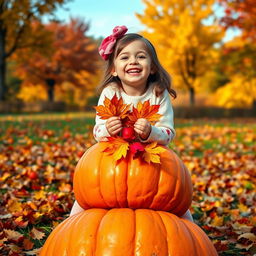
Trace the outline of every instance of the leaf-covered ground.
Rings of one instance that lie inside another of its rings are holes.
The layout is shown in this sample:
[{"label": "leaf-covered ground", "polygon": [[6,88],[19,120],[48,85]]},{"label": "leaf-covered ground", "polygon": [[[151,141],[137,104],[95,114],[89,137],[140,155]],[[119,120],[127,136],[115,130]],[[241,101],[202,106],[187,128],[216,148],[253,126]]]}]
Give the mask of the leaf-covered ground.
[{"label": "leaf-covered ground", "polygon": [[[50,115],[0,117],[0,255],[34,255],[43,244],[52,229],[68,216],[74,200],[74,195],[72,191],[72,178],[76,164],[84,152],[95,142],[92,136],[93,119],[85,115],[70,114],[66,115]],[[175,120],[177,135],[174,142],[170,145],[178,154],[191,172],[194,188],[192,205],[191,209],[195,222],[203,228],[213,242],[220,255],[256,255],[256,155],[256,119],[237,119],[216,121],[206,120]]]}]

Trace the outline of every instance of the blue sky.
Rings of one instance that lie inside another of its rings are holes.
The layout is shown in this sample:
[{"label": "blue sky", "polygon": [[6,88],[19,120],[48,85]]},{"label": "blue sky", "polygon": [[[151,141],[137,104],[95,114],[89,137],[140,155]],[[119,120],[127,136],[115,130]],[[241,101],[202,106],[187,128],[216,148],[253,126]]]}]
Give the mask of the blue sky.
[{"label": "blue sky", "polygon": [[[56,13],[57,18],[68,23],[69,17],[81,17],[86,21],[90,22],[90,28],[87,35],[91,35],[97,38],[101,36],[105,37],[111,34],[113,28],[117,25],[126,25],[130,32],[139,32],[145,28],[139,21],[135,14],[136,13],[143,13],[145,7],[142,0],[132,0],[128,1],[116,0],[72,0],[66,4],[64,8],[59,8]],[[233,37],[239,33],[238,31],[229,29],[224,40],[225,41],[229,40]],[[216,5],[214,7],[215,15],[216,13],[218,17],[223,15],[223,9]]]},{"label": "blue sky", "polygon": [[111,33],[113,28],[117,25],[126,25],[130,31],[135,33],[140,31],[144,28],[135,15],[135,13],[143,13],[144,6],[141,0],[133,0],[129,1],[113,0],[74,0],[67,3],[64,8],[59,8],[55,15],[61,20],[68,21],[70,16],[75,17],[80,17],[90,22],[90,29],[87,35],[92,35],[96,37],[107,36]]}]

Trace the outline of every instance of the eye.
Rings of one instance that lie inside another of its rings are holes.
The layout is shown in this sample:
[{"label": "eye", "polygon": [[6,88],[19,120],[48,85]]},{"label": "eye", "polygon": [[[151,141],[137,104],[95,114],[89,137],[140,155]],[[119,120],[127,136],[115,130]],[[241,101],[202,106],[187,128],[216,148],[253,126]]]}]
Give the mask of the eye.
[{"label": "eye", "polygon": [[122,56],[121,55],[120,60],[124,60],[128,59],[128,56]]},{"label": "eye", "polygon": [[138,58],[143,59],[147,58],[146,57],[145,55],[139,55]]}]

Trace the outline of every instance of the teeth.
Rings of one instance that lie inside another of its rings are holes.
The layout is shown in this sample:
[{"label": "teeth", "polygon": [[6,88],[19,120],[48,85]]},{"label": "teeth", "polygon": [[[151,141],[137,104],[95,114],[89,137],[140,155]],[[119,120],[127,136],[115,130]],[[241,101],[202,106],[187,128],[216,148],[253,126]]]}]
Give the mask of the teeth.
[{"label": "teeth", "polygon": [[129,70],[126,72],[131,73],[139,73],[141,71],[139,70]]}]

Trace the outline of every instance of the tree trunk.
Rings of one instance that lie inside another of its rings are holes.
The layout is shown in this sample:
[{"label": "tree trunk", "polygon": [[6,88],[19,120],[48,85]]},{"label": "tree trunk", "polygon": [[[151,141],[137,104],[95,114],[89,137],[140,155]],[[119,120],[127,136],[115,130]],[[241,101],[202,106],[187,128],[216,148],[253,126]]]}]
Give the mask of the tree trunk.
[{"label": "tree trunk", "polygon": [[189,88],[190,102],[190,106],[194,106],[195,104],[195,91],[193,87],[191,87]]},{"label": "tree trunk", "polygon": [[2,26],[2,22],[0,20],[0,101],[2,101],[6,99],[6,95],[7,91],[5,77],[6,79],[6,65],[5,48],[5,37],[6,33]]},{"label": "tree trunk", "polygon": [[254,99],[252,105],[252,109],[256,111],[256,99]]},{"label": "tree trunk", "polygon": [[54,94],[55,80],[53,79],[46,79],[47,89],[48,97],[48,101],[50,102],[54,102]]}]

